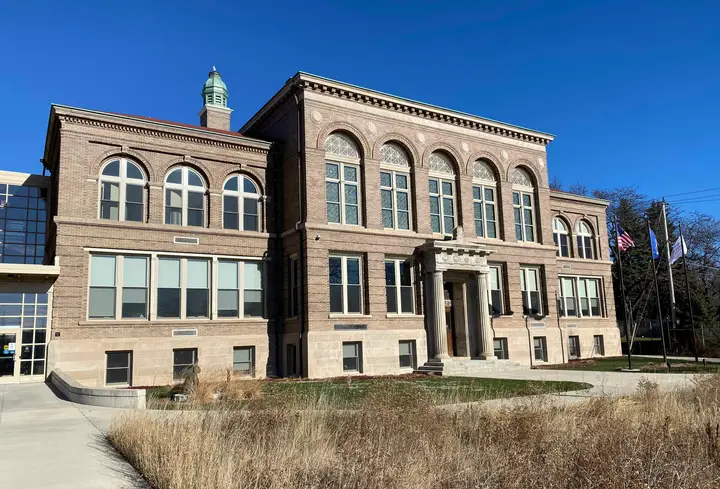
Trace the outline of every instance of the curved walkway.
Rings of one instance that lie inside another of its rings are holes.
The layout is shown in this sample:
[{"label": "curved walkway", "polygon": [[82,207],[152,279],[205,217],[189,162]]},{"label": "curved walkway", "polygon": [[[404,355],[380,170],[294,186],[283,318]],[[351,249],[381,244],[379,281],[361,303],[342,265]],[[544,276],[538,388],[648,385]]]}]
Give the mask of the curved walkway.
[{"label": "curved walkway", "polygon": [[78,405],[62,399],[45,384],[0,384],[0,460],[4,467],[0,487],[31,489],[143,489],[150,488],[135,471],[107,442],[104,435],[112,418],[123,411],[117,409]]}]

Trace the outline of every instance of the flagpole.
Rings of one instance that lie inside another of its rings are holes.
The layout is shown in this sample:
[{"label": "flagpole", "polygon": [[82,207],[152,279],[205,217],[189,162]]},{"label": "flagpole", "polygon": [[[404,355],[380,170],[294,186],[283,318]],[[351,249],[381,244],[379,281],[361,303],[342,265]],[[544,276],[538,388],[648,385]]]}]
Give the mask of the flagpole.
[{"label": "flagpole", "polygon": [[620,251],[618,227],[618,223],[615,219],[615,224],[616,256],[618,264],[619,275],[621,287],[621,292],[624,310],[624,327],[626,336],[626,340],[628,348],[628,368],[632,371],[632,360],[631,349],[632,345],[630,335],[629,336],[628,323],[629,319],[624,281],[623,275],[622,262]]},{"label": "flagpole", "polygon": [[[667,257],[669,282],[671,315],[671,325],[672,329],[675,329],[677,325],[676,318],[676,307],[672,269],[670,246],[667,222],[666,203],[663,198],[662,205],[662,212],[664,228],[665,242]],[[670,327],[668,331],[670,335]]]},{"label": "flagpole", "polygon": [[656,295],[657,311],[661,334],[663,359],[665,363],[667,363],[666,342],[665,343],[664,327],[662,319],[662,314],[660,297],[657,277],[657,273],[654,254],[657,249],[657,237],[655,240],[655,249],[653,249],[652,237],[653,233],[651,228],[649,218],[647,222],[651,247],[651,254],[652,270]]},{"label": "flagpole", "polygon": [[695,357],[695,361],[698,362],[697,343],[694,317],[689,284],[687,268],[687,260],[685,250],[685,244],[682,232],[682,227],[679,225],[680,240],[686,286],[686,291],[691,324],[692,332],[692,340],[693,352]]}]

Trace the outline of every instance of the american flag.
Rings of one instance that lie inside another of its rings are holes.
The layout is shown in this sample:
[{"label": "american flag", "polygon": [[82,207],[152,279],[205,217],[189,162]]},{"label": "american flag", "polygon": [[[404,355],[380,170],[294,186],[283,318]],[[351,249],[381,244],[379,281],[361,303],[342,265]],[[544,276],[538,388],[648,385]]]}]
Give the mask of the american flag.
[{"label": "american flag", "polygon": [[634,247],[635,245],[632,239],[628,233],[623,230],[623,229],[618,222],[617,227],[617,237],[619,249],[622,251],[625,251],[631,247]]}]

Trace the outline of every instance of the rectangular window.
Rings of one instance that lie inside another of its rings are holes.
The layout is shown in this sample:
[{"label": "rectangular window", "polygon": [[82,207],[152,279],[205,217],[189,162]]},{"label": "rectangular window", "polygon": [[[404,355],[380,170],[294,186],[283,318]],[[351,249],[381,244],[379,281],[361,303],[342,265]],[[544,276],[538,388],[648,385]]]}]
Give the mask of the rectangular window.
[{"label": "rectangular window", "polygon": [[91,258],[89,306],[89,310],[88,314],[90,319],[115,319],[116,287],[116,256],[94,255]]},{"label": "rectangular window", "polygon": [[209,317],[209,261],[204,259],[186,259],[185,318],[205,318]]},{"label": "rectangular window", "polygon": [[288,259],[288,318],[297,317],[299,313],[299,264],[297,256],[290,256]]},{"label": "rectangular window", "polygon": [[495,202],[495,188],[490,186],[473,186],[473,198],[476,236],[480,237],[497,238],[497,222]]},{"label": "rectangular window", "polygon": [[540,269],[536,267],[521,267],[520,271],[521,277],[521,286],[523,310],[523,314],[527,316],[539,316],[543,314],[542,305],[541,284],[540,273]]},{"label": "rectangular window", "polygon": [[602,307],[600,295],[600,279],[595,278],[575,277],[559,277],[558,286],[558,306],[561,317],[602,317]]},{"label": "rectangular window", "polygon": [[254,376],[255,370],[255,346],[250,346],[248,347],[235,347],[233,351],[233,372],[236,374],[241,374],[250,376]]},{"label": "rectangular window", "polygon": [[454,182],[432,178],[429,181],[430,205],[430,216],[432,232],[451,235],[455,226],[454,199]]},{"label": "rectangular window", "polygon": [[158,278],[157,301],[157,318],[181,318],[181,294],[180,273],[181,259],[175,258],[162,258],[158,260]]},{"label": "rectangular window", "polygon": [[355,165],[332,162],[326,162],[326,210],[329,223],[337,223],[355,225],[359,225],[359,168]]},{"label": "rectangular window", "polygon": [[387,313],[406,314],[414,314],[414,290],[412,276],[412,262],[409,260],[395,259],[385,260],[386,295],[387,309]]},{"label": "rectangular window", "polygon": [[499,265],[490,265],[489,281],[490,303],[490,309],[491,315],[496,316],[500,315],[504,313],[503,292],[502,267]]},{"label": "rectangular window", "polygon": [[409,368],[416,369],[416,344],[415,340],[400,340],[399,343],[399,364],[400,368]]},{"label": "rectangular window", "polygon": [[578,314],[575,290],[575,278],[560,277],[558,280],[558,289],[559,311],[561,317],[576,317]]},{"label": "rectangular window", "polygon": [[353,372],[362,373],[362,347],[361,342],[342,342],[343,358],[343,372]]},{"label": "rectangular window", "polygon": [[123,256],[122,295],[122,318],[147,318],[148,292],[148,258],[141,256]]},{"label": "rectangular window", "polygon": [[605,355],[604,344],[604,339],[602,335],[594,335],[594,355],[599,356],[603,356]]},{"label": "rectangular window", "polygon": [[581,357],[580,349],[580,345],[579,336],[568,336],[568,353],[570,359],[576,359]]},{"label": "rectangular window", "polygon": [[263,317],[263,281],[262,264],[258,262],[243,262],[244,274],[244,299],[243,303],[244,307],[243,312],[243,317],[254,317],[259,318]]},{"label": "rectangular window", "polygon": [[[18,264],[42,264],[44,257],[44,248],[46,236],[47,218],[47,189],[29,186],[23,186],[0,184],[0,202],[4,206],[0,210],[0,251],[0,262]],[[101,212],[117,216],[116,210],[108,203],[111,208]],[[117,198],[117,190],[110,191],[109,198]]]},{"label": "rectangular window", "polygon": [[384,228],[406,230],[410,230],[410,213],[409,204],[410,200],[409,193],[409,174],[392,171],[380,171],[381,197],[381,208],[382,220]]},{"label": "rectangular window", "polygon": [[263,268],[262,263],[257,261],[247,261],[243,262],[220,260],[218,264],[218,317],[241,317],[245,318],[252,317],[264,317]]},{"label": "rectangular window", "polygon": [[498,359],[502,359],[504,360],[509,359],[507,338],[494,338],[494,354]]},{"label": "rectangular window", "polygon": [[361,271],[362,261],[360,257],[352,256],[329,256],[329,263],[330,307],[330,313],[351,314],[363,314],[362,274]]},{"label": "rectangular window", "polygon": [[195,348],[188,349],[173,349],[173,380],[183,380],[189,369],[198,364],[198,350]]},{"label": "rectangular window", "polygon": [[218,317],[231,317],[235,318],[239,317],[239,263],[234,261],[218,261]]},{"label": "rectangular window", "polygon": [[540,361],[547,362],[547,348],[546,339],[543,335],[542,337],[533,337],[534,349],[534,357],[536,361]]},{"label": "rectangular window", "polygon": [[513,191],[513,201],[516,235],[516,239],[520,241],[535,242],[534,223],[534,207],[533,203],[534,197],[532,193],[517,191]]},{"label": "rectangular window", "polygon": [[108,351],[106,354],[106,373],[105,384],[108,385],[116,384],[131,385],[132,361],[132,351]]}]

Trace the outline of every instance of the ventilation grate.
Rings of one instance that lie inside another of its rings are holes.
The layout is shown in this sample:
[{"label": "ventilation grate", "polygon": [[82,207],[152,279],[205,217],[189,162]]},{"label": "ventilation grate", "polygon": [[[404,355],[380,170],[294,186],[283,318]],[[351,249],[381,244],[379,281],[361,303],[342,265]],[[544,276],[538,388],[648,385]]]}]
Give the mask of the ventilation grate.
[{"label": "ventilation grate", "polygon": [[195,237],[187,237],[175,236],[172,241],[176,244],[184,244],[199,245],[200,243],[199,238]]},{"label": "ventilation grate", "polygon": [[179,337],[198,336],[198,330],[196,329],[173,329],[172,332],[172,336],[175,337]]}]

